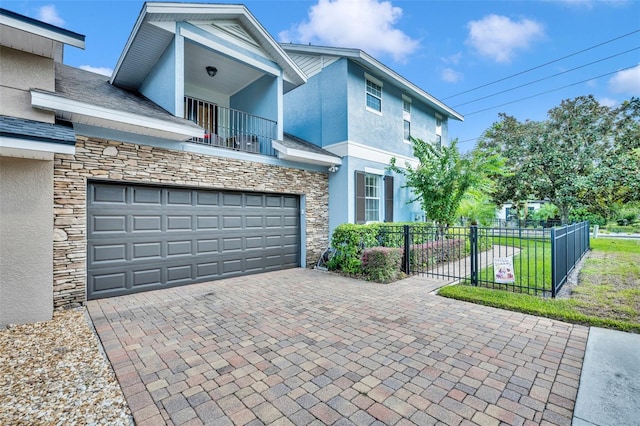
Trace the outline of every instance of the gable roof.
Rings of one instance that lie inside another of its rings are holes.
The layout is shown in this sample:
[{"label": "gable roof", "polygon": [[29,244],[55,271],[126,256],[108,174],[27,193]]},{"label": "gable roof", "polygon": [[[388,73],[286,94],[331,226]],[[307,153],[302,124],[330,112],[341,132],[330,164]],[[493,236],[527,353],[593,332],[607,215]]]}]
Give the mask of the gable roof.
[{"label": "gable roof", "polygon": [[191,121],[176,117],[144,97],[109,84],[108,77],[62,64],[56,64],[56,78],[55,93],[39,90],[31,90],[32,106],[55,111],[59,118],[76,123],[81,123],[118,130],[153,136],[186,140],[192,137],[202,137],[204,130]]},{"label": "gable roof", "polygon": [[175,35],[171,32],[167,31],[154,24],[189,21],[193,23],[236,20],[241,26],[243,30],[258,43],[261,48],[282,68],[285,81],[295,86],[301,85],[306,82],[306,76],[294,62],[248,10],[245,6],[228,4],[168,3],[159,3],[147,2],[143,6],[135,25],[115,68],[110,83],[129,89],[138,89],[146,76],[162,54]]},{"label": "gable roof", "polygon": [[418,98],[434,108],[438,112],[446,116],[460,121],[464,121],[464,117],[459,113],[402,76],[373,57],[360,49],[293,44],[289,43],[281,43],[282,48],[289,54],[296,54],[294,53],[320,56],[324,55],[329,56],[346,58],[355,62],[376,76],[389,79],[392,85],[399,87],[412,97]]}]

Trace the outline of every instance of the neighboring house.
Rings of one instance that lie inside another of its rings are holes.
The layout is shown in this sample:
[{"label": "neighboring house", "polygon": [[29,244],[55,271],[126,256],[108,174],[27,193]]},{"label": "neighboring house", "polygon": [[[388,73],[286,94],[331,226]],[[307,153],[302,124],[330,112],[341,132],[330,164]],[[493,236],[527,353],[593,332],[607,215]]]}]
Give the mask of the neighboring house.
[{"label": "neighboring house", "polygon": [[[84,47],[84,37],[2,9],[2,54],[1,225],[0,323],[36,321],[51,316],[51,307],[80,304],[87,300],[259,272],[314,264],[328,243],[328,169],[342,165],[341,157],[284,132],[284,94],[305,83],[308,77],[242,5],[167,3],[145,3],[110,79],[62,64],[62,43]],[[35,311],[42,304],[42,313],[19,315],[13,311]]]},{"label": "neighboring house", "polygon": [[32,108],[30,90],[55,91],[55,63],[61,62],[64,44],[84,49],[84,36],[4,10],[0,8],[0,325],[49,320],[53,315],[53,251],[52,232],[54,225],[54,156],[59,155],[74,155],[76,138],[72,128],[56,121],[54,112]]},{"label": "neighboring house", "polygon": [[[496,218],[500,220],[519,220],[518,214],[513,202],[507,202],[500,207],[496,212]],[[540,209],[548,201],[540,200],[532,200],[526,202],[527,217],[536,211]]]},{"label": "neighboring house", "polygon": [[329,212],[330,230],[342,223],[362,223],[378,221],[395,222],[423,220],[424,216],[419,203],[406,204],[413,198],[408,188],[403,188],[404,178],[386,170],[392,157],[396,157],[399,166],[404,166],[406,162],[416,165],[410,136],[438,145],[448,142],[448,120],[464,120],[460,114],[361,50],[357,49],[322,47],[308,45],[280,44],[308,77],[308,82],[285,94],[284,122],[286,131],[342,157],[342,165],[329,178]]}]

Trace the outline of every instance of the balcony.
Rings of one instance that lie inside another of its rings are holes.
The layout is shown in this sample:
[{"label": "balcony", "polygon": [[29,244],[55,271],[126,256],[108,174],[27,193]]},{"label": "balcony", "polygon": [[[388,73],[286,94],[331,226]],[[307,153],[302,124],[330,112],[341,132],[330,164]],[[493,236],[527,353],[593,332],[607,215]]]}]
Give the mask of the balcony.
[{"label": "balcony", "polygon": [[245,112],[220,106],[216,104],[185,96],[185,106],[184,117],[193,121],[205,129],[205,138],[191,138],[191,142],[238,151],[272,156],[276,155],[271,142],[277,138],[277,122],[249,114]]}]

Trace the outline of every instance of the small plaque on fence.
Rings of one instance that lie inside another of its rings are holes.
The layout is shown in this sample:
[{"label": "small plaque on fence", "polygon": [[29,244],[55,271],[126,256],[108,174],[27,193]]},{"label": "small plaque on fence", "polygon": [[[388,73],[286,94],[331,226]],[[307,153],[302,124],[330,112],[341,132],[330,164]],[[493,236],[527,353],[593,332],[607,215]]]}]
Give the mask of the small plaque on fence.
[{"label": "small plaque on fence", "polygon": [[515,283],[515,275],[513,265],[513,257],[509,257],[500,257],[494,258],[494,267],[495,283]]}]

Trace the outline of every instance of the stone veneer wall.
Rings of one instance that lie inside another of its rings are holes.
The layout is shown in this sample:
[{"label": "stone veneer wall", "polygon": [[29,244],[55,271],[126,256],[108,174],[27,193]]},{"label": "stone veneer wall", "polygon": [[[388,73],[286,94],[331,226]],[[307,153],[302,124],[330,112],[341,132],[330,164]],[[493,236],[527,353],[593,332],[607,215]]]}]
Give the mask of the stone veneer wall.
[{"label": "stone veneer wall", "polygon": [[76,155],[56,154],[54,164],[54,230],[53,291],[54,307],[82,304],[86,301],[86,202],[87,180],[104,180],[138,183],[156,183],[194,187],[302,194],[306,195],[306,236],[307,266],[311,266],[328,244],[328,174],[246,161],[93,138],[77,136]]}]

